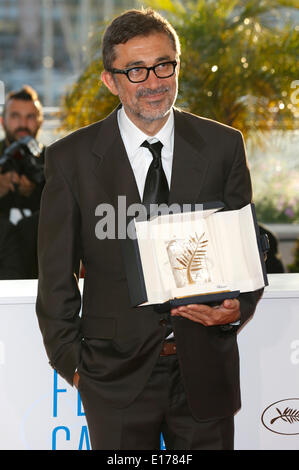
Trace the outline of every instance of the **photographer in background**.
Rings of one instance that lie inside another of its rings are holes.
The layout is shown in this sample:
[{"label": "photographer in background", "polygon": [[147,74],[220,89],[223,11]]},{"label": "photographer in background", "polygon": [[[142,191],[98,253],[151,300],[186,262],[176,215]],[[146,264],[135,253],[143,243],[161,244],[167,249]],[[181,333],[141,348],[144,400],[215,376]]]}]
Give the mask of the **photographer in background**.
[{"label": "photographer in background", "polygon": [[24,209],[28,209],[33,213],[39,209],[41,193],[44,185],[42,166],[43,162],[43,149],[35,140],[43,121],[42,107],[37,94],[30,86],[26,85],[21,90],[12,92],[8,94],[0,121],[5,132],[5,139],[0,142],[0,213],[9,218],[11,208],[18,208],[22,213]]},{"label": "photographer in background", "polygon": [[[7,248],[18,242],[21,256],[22,269],[10,270],[6,278],[33,278],[38,278],[37,263],[37,230],[39,214],[40,199],[44,184],[44,174],[43,170],[44,160],[44,147],[35,140],[43,121],[42,106],[35,91],[30,86],[26,85],[21,90],[8,93],[0,122],[5,132],[5,139],[0,142],[0,216],[3,226],[5,218],[8,222],[5,239],[1,240],[0,252],[6,257],[5,266],[12,250]],[[17,214],[12,214],[11,209],[18,209]],[[5,279],[5,271],[3,270],[1,279]],[[15,223],[13,227],[11,222]]]}]

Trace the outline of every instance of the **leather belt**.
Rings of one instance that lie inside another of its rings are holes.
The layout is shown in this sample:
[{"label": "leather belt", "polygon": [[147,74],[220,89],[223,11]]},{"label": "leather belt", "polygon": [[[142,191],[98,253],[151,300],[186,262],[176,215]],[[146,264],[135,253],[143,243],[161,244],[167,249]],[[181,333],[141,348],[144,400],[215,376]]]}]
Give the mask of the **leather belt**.
[{"label": "leather belt", "polygon": [[167,356],[176,354],[176,343],[174,342],[164,341],[160,354],[160,356]]}]

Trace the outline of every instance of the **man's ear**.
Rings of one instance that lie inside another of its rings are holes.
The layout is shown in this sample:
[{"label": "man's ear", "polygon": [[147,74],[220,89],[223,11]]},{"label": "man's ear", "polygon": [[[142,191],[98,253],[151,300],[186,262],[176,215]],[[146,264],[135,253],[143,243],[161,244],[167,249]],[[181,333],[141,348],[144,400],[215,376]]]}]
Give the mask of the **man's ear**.
[{"label": "man's ear", "polygon": [[104,70],[101,75],[101,79],[105,85],[110,91],[112,94],[117,95],[118,95],[118,90],[113,76],[110,71],[109,73],[108,71]]}]

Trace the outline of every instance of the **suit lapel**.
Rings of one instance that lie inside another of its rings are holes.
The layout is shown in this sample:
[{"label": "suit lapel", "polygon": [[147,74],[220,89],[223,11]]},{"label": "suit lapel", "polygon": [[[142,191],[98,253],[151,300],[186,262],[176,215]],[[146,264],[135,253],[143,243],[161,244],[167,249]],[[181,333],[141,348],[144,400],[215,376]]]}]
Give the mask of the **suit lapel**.
[{"label": "suit lapel", "polygon": [[198,198],[200,191],[205,179],[205,175],[209,164],[209,159],[205,147],[205,142],[203,138],[197,130],[191,126],[190,120],[187,120],[183,113],[175,109],[174,114],[175,129],[173,164],[171,182],[169,204],[173,203],[186,204],[199,202]]},{"label": "suit lapel", "polygon": [[116,108],[106,119],[102,121],[100,130],[94,143],[92,150],[95,156],[94,167],[94,171],[102,187],[116,208],[118,200],[118,196],[126,196],[127,207],[134,203],[140,203],[140,198],[136,182],[120,133],[117,121],[117,112],[119,108]]}]

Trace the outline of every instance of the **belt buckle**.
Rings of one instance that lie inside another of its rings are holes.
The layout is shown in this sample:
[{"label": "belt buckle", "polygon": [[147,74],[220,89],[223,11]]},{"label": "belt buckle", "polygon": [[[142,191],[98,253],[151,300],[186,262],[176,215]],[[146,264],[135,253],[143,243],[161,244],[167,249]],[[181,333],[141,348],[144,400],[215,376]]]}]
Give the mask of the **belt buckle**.
[{"label": "belt buckle", "polygon": [[175,342],[169,342],[165,341],[163,344],[160,354],[160,356],[167,356],[176,354],[176,346]]}]

